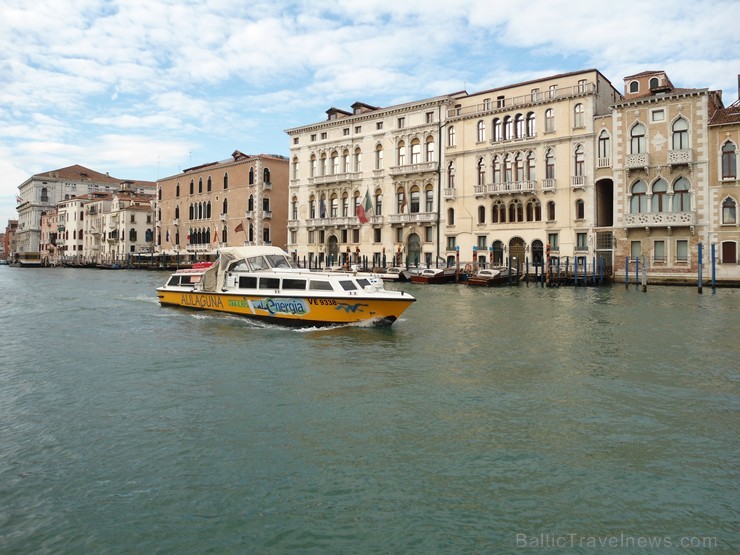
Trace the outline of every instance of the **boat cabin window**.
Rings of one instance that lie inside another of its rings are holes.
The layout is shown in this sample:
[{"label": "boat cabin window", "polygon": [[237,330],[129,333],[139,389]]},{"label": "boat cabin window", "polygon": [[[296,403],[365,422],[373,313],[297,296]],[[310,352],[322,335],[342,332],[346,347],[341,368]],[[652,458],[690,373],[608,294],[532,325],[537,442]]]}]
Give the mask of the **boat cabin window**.
[{"label": "boat cabin window", "polygon": [[257,278],[253,276],[239,276],[239,288],[246,289],[253,289],[257,288]]},{"label": "boat cabin window", "polygon": [[292,279],[284,278],[282,285],[283,289],[288,290],[306,290],[306,279]]},{"label": "boat cabin window", "polygon": [[279,289],[280,283],[280,278],[271,278],[263,277],[259,279],[259,289]]},{"label": "boat cabin window", "polygon": [[252,257],[248,257],[247,261],[252,271],[257,271],[269,268],[269,266],[263,256],[256,256]]},{"label": "boat cabin window", "polygon": [[317,280],[311,280],[309,286],[309,290],[314,290],[333,291],[333,287],[331,282],[327,281]]},{"label": "boat cabin window", "polygon": [[169,286],[176,286],[180,285],[180,276],[172,276],[167,284]]},{"label": "boat cabin window", "polygon": [[249,267],[246,261],[244,260],[241,260],[234,262],[228,267],[228,271],[230,272],[243,271],[249,271]]},{"label": "boat cabin window", "polygon": [[370,285],[370,281],[368,279],[364,278],[360,278],[356,280],[358,284],[361,288],[367,287],[366,286]]},{"label": "boat cabin window", "polygon": [[353,281],[349,280],[340,280],[340,284],[345,291],[350,291],[355,290],[357,289],[357,285]]},{"label": "boat cabin window", "polygon": [[283,255],[267,255],[267,259],[271,267],[278,268],[290,268],[293,266],[288,258]]}]

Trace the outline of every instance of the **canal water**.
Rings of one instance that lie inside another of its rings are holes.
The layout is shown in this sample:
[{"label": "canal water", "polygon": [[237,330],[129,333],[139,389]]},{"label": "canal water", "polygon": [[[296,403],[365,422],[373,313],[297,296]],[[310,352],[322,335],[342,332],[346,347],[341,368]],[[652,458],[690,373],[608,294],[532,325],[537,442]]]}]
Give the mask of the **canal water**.
[{"label": "canal water", "polygon": [[740,290],[651,287],[645,294],[632,286],[477,289],[459,285],[389,285],[412,292],[419,300],[390,328],[352,327],[304,331],[260,326],[238,318],[158,306],[154,290],[167,276],[159,272],[0,268],[0,553],[379,553],[652,552],[740,552],[739,373]]}]

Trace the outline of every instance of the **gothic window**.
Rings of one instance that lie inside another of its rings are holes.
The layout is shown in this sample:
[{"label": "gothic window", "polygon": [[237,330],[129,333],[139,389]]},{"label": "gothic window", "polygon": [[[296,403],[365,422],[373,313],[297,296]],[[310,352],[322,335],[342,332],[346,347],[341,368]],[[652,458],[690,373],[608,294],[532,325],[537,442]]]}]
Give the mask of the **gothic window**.
[{"label": "gothic window", "polygon": [[630,208],[630,213],[634,214],[647,212],[647,184],[641,180],[633,184],[631,189]]},{"label": "gothic window", "polygon": [[668,183],[663,179],[658,179],[652,186],[652,202],[651,212],[664,212],[668,211],[667,199]]},{"label": "gothic window", "polygon": [[646,152],[646,129],[644,125],[640,123],[636,123],[630,130],[630,154],[637,154]]},{"label": "gothic window", "polygon": [[690,189],[688,179],[681,177],[675,181],[673,188],[674,193],[673,200],[673,212],[686,212],[691,211],[691,202],[689,190]]},{"label": "gothic window", "polygon": [[684,118],[679,118],[673,123],[672,130],[672,150],[681,150],[689,148],[689,133],[688,135],[689,126],[688,121]]}]

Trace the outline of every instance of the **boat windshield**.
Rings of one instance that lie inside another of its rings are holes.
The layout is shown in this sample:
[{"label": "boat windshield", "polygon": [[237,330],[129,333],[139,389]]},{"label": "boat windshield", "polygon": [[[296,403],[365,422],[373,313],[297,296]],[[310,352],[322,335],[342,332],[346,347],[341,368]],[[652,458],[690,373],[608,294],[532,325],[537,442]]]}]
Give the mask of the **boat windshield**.
[{"label": "boat windshield", "polygon": [[289,258],[283,255],[267,255],[266,257],[271,267],[276,268],[291,268],[296,267]]}]

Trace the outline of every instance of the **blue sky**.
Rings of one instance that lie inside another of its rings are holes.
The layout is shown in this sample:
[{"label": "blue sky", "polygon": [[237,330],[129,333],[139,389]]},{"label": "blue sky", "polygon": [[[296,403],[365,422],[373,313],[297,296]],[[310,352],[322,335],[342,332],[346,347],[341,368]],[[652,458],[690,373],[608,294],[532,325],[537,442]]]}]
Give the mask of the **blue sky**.
[{"label": "blue sky", "polygon": [[323,120],[328,107],[348,109],[356,100],[381,107],[461,90],[474,92],[558,73],[596,67],[622,91],[622,77],[649,69],[665,69],[675,86],[721,89],[726,106],[738,98],[737,76],[740,71],[740,1],[690,0],[529,0],[525,2],[494,0],[256,0],[236,2],[227,0],[0,0],[0,229],[15,216],[17,186],[33,174],[77,164],[124,179],[157,180],[191,166],[227,158],[234,151],[288,155],[289,143],[285,129]]}]

